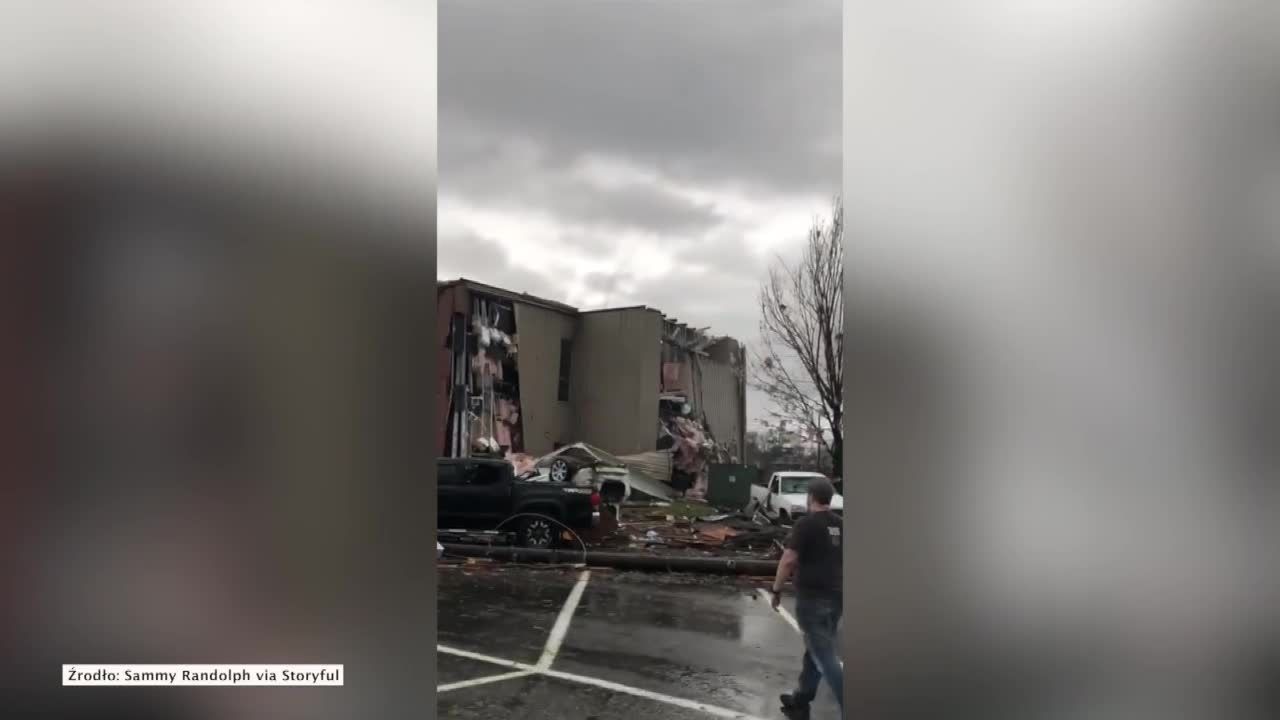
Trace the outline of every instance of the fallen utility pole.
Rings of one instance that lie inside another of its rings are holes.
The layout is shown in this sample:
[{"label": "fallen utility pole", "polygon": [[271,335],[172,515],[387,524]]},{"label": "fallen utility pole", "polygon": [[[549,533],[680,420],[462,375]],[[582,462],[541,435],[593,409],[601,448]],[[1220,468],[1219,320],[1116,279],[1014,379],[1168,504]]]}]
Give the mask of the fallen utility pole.
[{"label": "fallen utility pole", "polygon": [[[658,571],[711,574],[764,576],[776,574],[777,561],[736,558],[678,557],[655,556],[650,554],[587,551],[585,555],[585,563],[588,567],[607,567],[625,570]],[[502,546],[454,544],[444,543],[445,552],[449,555],[521,562],[576,564],[584,562],[584,554],[581,550],[565,549],[540,549]]]}]

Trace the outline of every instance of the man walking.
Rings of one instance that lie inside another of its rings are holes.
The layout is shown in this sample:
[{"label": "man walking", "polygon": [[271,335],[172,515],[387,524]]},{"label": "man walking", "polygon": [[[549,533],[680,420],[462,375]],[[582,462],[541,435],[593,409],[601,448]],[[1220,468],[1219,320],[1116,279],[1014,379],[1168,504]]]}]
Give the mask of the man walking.
[{"label": "man walking", "polygon": [[797,596],[796,619],[804,636],[806,652],[797,690],[781,696],[784,713],[790,718],[803,720],[809,718],[809,706],[815,698],[821,678],[825,678],[843,712],[843,670],[837,647],[837,631],[842,612],[842,518],[831,512],[830,504],[834,495],[834,486],[825,478],[816,478],[808,484],[808,514],[795,524],[779,566],[773,587],[772,606],[777,611],[783,586],[794,571]]}]

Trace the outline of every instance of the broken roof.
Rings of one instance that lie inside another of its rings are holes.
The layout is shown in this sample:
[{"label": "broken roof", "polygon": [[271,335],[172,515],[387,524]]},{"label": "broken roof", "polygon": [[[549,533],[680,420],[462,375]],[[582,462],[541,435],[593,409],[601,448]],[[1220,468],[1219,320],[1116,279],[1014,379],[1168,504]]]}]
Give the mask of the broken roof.
[{"label": "broken roof", "polygon": [[437,286],[439,290],[460,285],[476,292],[547,308],[568,314],[579,314],[578,309],[563,303],[531,295],[527,293],[519,293],[463,278],[446,281],[438,281]]},{"label": "broken roof", "polygon": [[707,334],[708,328],[694,328],[673,318],[664,316],[664,325],[663,342],[690,352],[706,356],[706,350],[721,339]]},{"label": "broken roof", "polygon": [[727,336],[714,336],[706,334],[709,328],[694,328],[645,305],[638,305],[590,310],[582,310],[561,302],[501,288],[461,277],[453,280],[437,280],[437,290],[458,286],[465,287],[475,292],[514,301],[542,307],[571,315],[582,315],[607,312],[617,312],[631,310],[645,310],[662,314],[664,322],[664,335],[663,340],[705,356],[707,349],[725,340],[732,340]]}]

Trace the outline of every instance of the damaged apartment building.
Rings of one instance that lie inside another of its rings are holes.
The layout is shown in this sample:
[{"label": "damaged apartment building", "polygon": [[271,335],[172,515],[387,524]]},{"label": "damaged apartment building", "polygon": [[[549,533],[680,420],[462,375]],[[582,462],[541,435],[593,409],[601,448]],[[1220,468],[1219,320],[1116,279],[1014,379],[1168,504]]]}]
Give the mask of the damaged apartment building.
[{"label": "damaged apartment building", "polygon": [[459,457],[477,454],[537,457],[574,443],[585,443],[621,457],[661,451],[670,458],[670,484],[677,490],[689,489],[705,479],[705,466],[715,462],[740,462],[745,441],[746,399],[744,346],[732,338],[714,336],[643,306],[586,311],[563,304],[462,279],[437,284],[441,356],[438,404],[442,419],[439,446],[442,456]]}]

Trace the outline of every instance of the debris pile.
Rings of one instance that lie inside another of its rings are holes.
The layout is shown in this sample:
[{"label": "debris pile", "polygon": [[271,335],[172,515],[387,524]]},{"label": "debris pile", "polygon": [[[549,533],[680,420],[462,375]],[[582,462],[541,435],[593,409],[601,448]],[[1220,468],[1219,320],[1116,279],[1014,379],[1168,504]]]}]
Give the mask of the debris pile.
[{"label": "debris pile", "polygon": [[674,491],[696,498],[706,497],[709,465],[713,463],[735,463],[740,461],[736,449],[741,441],[735,437],[732,422],[720,416],[718,431],[727,433],[727,446],[716,439],[704,393],[713,376],[723,378],[721,374],[707,375],[714,368],[717,374],[729,367],[740,384],[743,378],[738,346],[728,338],[709,335],[706,328],[694,328],[671,318],[664,318],[659,404],[658,449],[671,449],[674,456],[674,466],[670,481]]},{"label": "debris pile", "polygon": [[664,429],[672,441],[675,451],[674,455],[676,468],[690,475],[698,475],[706,463],[707,454],[713,446],[701,425],[688,417],[675,416],[671,418]]},{"label": "debris pile", "polygon": [[683,552],[694,552],[706,555],[738,555],[754,557],[775,557],[786,537],[788,529],[738,513],[728,513],[690,518],[670,514],[669,508],[654,507],[643,513],[643,508],[626,508],[639,517],[612,525],[609,532],[593,539],[591,546],[602,548],[641,550],[655,553],[676,554]]},{"label": "debris pile", "polygon": [[660,403],[660,419],[658,437],[658,448],[672,452],[673,462],[670,481],[673,490],[698,498],[705,497],[708,467],[711,463],[729,460],[731,455],[715,441],[705,422],[694,417],[690,406],[678,398],[663,398]]}]

